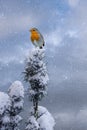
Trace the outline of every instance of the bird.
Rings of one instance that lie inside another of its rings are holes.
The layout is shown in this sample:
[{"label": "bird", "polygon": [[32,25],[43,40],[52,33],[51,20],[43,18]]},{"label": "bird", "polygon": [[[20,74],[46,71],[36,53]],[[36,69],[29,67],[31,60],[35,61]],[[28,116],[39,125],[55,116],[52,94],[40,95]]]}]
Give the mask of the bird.
[{"label": "bird", "polygon": [[30,37],[31,41],[35,47],[39,47],[40,49],[44,48],[42,47],[46,45],[45,44],[44,39],[42,35],[37,28],[32,28],[29,30],[31,34]]}]

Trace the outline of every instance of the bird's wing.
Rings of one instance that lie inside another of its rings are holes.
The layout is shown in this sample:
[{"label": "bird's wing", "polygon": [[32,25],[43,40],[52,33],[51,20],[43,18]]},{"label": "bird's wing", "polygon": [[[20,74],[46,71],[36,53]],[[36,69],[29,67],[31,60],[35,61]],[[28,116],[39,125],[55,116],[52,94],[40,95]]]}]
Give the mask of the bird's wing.
[{"label": "bird's wing", "polygon": [[42,34],[38,31],[40,35],[41,39],[43,42],[44,45],[45,43],[44,38]]}]

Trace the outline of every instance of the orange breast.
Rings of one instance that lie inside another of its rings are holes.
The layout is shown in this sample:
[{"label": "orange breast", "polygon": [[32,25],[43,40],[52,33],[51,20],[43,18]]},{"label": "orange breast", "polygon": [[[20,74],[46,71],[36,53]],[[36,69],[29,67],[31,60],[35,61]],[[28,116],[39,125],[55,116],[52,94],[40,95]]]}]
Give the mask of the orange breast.
[{"label": "orange breast", "polygon": [[31,41],[35,41],[34,40],[38,41],[40,39],[40,35],[36,32],[32,32],[31,35]]}]

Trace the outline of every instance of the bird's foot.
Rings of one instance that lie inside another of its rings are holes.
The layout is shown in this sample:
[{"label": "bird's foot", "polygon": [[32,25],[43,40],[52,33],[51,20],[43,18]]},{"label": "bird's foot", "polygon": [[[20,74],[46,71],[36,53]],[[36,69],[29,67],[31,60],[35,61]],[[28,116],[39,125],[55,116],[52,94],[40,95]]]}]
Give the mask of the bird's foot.
[{"label": "bird's foot", "polygon": [[42,49],[42,46],[39,48]]}]

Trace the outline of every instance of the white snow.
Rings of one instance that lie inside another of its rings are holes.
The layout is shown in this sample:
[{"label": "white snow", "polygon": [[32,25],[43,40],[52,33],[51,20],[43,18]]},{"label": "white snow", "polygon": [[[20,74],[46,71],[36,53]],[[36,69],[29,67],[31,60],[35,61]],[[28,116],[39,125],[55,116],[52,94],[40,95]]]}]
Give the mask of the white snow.
[{"label": "white snow", "polygon": [[23,104],[24,102],[25,101],[21,100],[18,102],[14,102],[14,108],[19,108],[19,109],[23,108]]},{"label": "white snow", "polygon": [[[30,97],[33,98],[35,93],[37,93],[39,94],[39,99],[41,95],[41,99],[47,92],[46,93],[47,85],[49,78],[47,72],[46,65],[44,61],[44,49],[34,48],[36,49],[33,49],[27,58],[25,72],[25,78],[26,78],[28,82],[29,80],[31,85],[30,92]],[[38,115],[37,120],[34,116],[35,113],[34,112],[33,107],[30,113],[29,119],[28,119],[27,123],[26,130],[38,130],[36,129],[45,130],[53,130],[54,128],[55,123],[54,119],[47,109],[45,107],[39,106],[38,109]],[[31,84],[33,83],[37,87],[36,81],[38,81],[37,83],[39,84],[38,87],[38,93],[36,90],[36,88],[32,87],[33,85]],[[42,92],[41,94],[39,93]],[[29,73],[28,71],[29,69]],[[30,82],[32,81],[32,83]]]},{"label": "white snow", "polygon": [[15,81],[10,87],[8,91],[9,91],[9,95],[11,98],[14,97],[20,97],[24,98],[24,88],[21,82],[19,81]]},{"label": "white snow", "polygon": [[4,124],[6,124],[10,123],[10,117],[6,115],[2,118]]},{"label": "white snow", "polygon": [[[34,123],[32,122],[36,123],[36,121],[39,127],[40,128],[44,130],[53,130],[55,125],[55,121],[53,117],[49,111],[44,107],[43,106],[39,106],[38,109],[38,119],[37,120],[32,116],[29,118],[27,127],[25,128],[30,128],[29,124],[29,120],[32,119],[31,122]],[[31,113],[33,113],[33,107],[31,110]],[[29,129],[27,130],[32,130],[30,129]],[[32,117],[32,118],[31,119],[31,117]]]},{"label": "white snow", "polygon": [[45,49],[40,49],[37,47],[38,48],[33,48],[32,51],[31,50],[27,56],[27,61],[31,60],[29,59],[34,59],[36,56],[37,55],[39,56],[36,58],[40,58],[40,59],[44,57],[44,53]]},{"label": "white snow", "polygon": [[19,123],[22,119],[22,117],[18,115],[17,114],[14,118],[13,116],[13,122],[15,122],[16,124],[20,124]]},{"label": "white snow", "polygon": [[0,115],[2,115],[5,111],[10,109],[11,104],[9,96],[5,93],[4,92],[0,92]]},{"label": "white snow", "polygon": [[[46,130],[53,130],[54,126],[55,126],[55,122],[54,119],[51,114],[45,107],[39,106],[38,109],[39,114],[40,118],[38,118],[38,123],[40,126],[40,128],[44,128]],[[40,116],[41,115],[43,116]]]},{"label": "white snow", "polygon": [[28,125],[26,126],[26,130],[37,130],[39,127],[38,123],[35,118],[36,117],[32,116],[28,119]]},{"label": "white snow", "polygon": [[[29,81],[32,80],[36,79],[37,81],[39,78],[40,83],[45,84],[47,84],[49,80],[49,78],[47,72],[46,66],[44,62],[44,53],[45,55],[44,51],[46,50],[42,49],[39,49],[38,47],[36,48],[35,48],[31,51],[27,57],[27,63],[29,63],[30,64],[29,69],[33,68],[32,67],[36,68],[35,71],[37,73],[32,76],[29,76]],[[35,66],[40,66],[38,68]]]},{"label": "white snow", "polygon": [[39,73],[31,77],[29,77],[29,81],[32,80],[37,79],[38,80],[39,79],[40,80],[42,84],[47,84],[49,80],[48,74],[45,73],[45,76],[41,75],[41,73]]},{"label": "white snow", "polygon": [[35,91],[31,89],[30,88],[29,92],[31,95],[35,95]]},{"label": "white snow", "polygon": [[43,84],[47,84],[49,80],[48,74],[44,75],[46,76],[40,76],[40,80],[41,79]]}]

